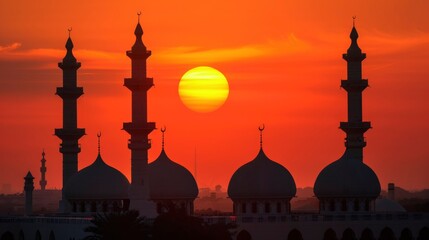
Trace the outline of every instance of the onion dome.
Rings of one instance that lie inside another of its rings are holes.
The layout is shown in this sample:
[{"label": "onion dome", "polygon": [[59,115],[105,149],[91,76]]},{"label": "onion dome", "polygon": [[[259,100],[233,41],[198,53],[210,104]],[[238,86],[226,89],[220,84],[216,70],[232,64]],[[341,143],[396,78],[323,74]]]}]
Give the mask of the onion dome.
[{"label": "onion dome", "polygon": [[154,200],[159,200],[166,199],[164,200],[181,199],[195,199],[198,195],[198,189],[197,184],[192,174],[184,167],[179,164],[172,161],[167,155],[164,149],[164,136],[165,128],[161,130],[163,134],[162,141],[162,150],[158,158],[149,164],[148,170],[150,190],[150,197]]},{"label": "onion dome", "polygon": [[406,212],[406,211],[401,204],[394,200],[393,200],[386,198],[378,198],[375,202],[375,211],[378,212],[391,212],[389,213],[398,212]]},{"label": "onion dome", "polygon": [[233,199],[245,199],[254,198],[258,199],[265,198],[291,198],[295,196],[296,192],[296,186],[293,177],[287,169],[281,165],[271,160],[267,157],[261,148],[256,158],[252,161],[240,167],[233,175],[229,183],[228,192],[229,197]]},{"label": "onion dome", "polygon": [[89,166],[81,170],[70,178],[63,190],[64,195],[68,199],[128,199],[128,194],[129,182],[125,176],[121,172],[105,163],[102,159],[100,153],[94,162]]},{"label": "onion dome", "polygon": [[288,170],[281,165],[269,159],[264,152],[262,148],[262,130],[260,127],[261,135],[261,147],[259,152],[255,159],[240,167],[232,176],[228,188],[228,194],[231,199],[248,199],[291,198],[295,196],[296,192],[296,187],[294,179]]},{"label": "onion dome", "polygon": [[319,173],[314,186],[314,193],[319,198],[344,197],[364,197],[375,198],[379,196],[381,189],[379,181],[377,176],[372,169],[361,161],[347,157],[348,154],[346,149],[346,153],[338,160],[328,165]]}]

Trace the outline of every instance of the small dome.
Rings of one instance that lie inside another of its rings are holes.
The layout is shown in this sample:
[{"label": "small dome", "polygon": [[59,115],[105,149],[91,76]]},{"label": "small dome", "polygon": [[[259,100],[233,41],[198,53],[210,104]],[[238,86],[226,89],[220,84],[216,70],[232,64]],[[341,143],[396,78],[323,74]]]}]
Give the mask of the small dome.
[{"label": "small dome", "polygon": [[276,198],[291,198],[295,196],[296,192],[296,186],[293,177],[287,169],[281,165],[269,159],[265,154],[261,148],[256,158],[252,161],[240,167],[232,176],[228,188],[228,194],[230,198],[235,199]]},{"label": "small dome", "polygon": [[63,190],[64,195],[68,199],[128,199],[128,194],[129,182],[125,176],[119,171],[112,167],[111,167],[104,162],[99,154],[94,162],[89,166],[81,170],[70,178]]},{"label": "small dome", "polygon": [[156,160],[149,164],[148,172],[149,176],[150,193],[151,199],[157,200],[164,199],[195,199],[198,195],[198,188],[195,180],[191,173],[184,167],[170,160],[163,149],[160,155]]},{"label": "small dome", "polygon": [[401,204],[400,204],[396,201],[386,198],[378,198],[375,202],[375,211],[378,212],[406,212],[406,211]]},{"label": "small dome", "polygon": [[314,193],[318,198],[329,197],[368,197],[375,198],[379,196],[381,189],[379,181],[377,176],[372,169],[361,161],[352,159],[347,159],[346,154],[338,160],[325,167],[319,174],[314,185]]}]

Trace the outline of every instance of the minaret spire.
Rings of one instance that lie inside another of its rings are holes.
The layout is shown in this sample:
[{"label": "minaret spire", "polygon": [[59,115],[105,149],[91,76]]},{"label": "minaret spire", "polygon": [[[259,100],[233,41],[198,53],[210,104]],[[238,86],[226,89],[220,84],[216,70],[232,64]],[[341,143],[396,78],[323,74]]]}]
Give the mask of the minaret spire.
[{"label": "minaret spire", "polygon": [[66,182],[78,171],[78,154],[81,150],[78,140],[85,134],[85,129],[77,127],[77,100],[83,93],[83,87],[77,87],[77,70],[81,67],[81,63],[77,61],[73,54],[72,50],[74,46],[70,36],[71,28],[68,28],[69,36],[65,46],[67,50],[66,56],[63,58],[62,62],[58,63],[58,67],[62,69],[63,73],[63,86],[56,89],[56,95],[60,96],[63,100],[63,124],[62,128],[55,129],[55,135],[59,137],[62,141],[59,149],[63,156],[63,182],[62,186],[65,186]]},{"label": "minaret spire", "polygon": [[165,133],[166,129],[165,125],[162,129],[161,127],[162,137],[162,151],[164,151],[164,150],[165,140],[164,142],[165,138]]},{"label": "minaret spire", "polygon": [[134,34],[136,36],[136,40],[133,46],[132,47],[132,51],[137,52],[146,52],[146,47],[143,42],[142,39],[143,33],[144,33],[143,29],[140,24],[140,19],[141,11],[137,13],[138,17],[138,21],[135,29]]},{"label": "minaret spire", "polygon": [[24,183],[25,203],[25,213],[27,216],[32,214],[33,204],[33,198],[34,182],[34,178],[29,170],[27,174],[24,178],[25,182]]},{"label": "minaret spire", "polygon": [[101,151],[101,132],[99,132],[98,134],[97,132],[98,144],[98,155],[100,155]]},{"label": "minaret spire", "polygon": [[41,180],[39,182],[41,189],[41,190],[45,190],[46,188],[47,182],[45,176],[47,169],[45,165],[46,161],[45,157],[45,153],[43,149],[42,154],[41,165],[40,169],[41,175]]},{"label": "minaret spire", "polygon": [[131,122],[124,122],[123,129],[130,134],[130,138],[128,142],[128,147],[131,151],[131,174],[130,203],[132,208],[142,211],[147,211],[141,206],[146,204],[149,197],[148,174],[147,175],[148,163],[148,151],[151,147],[151,143],[148,136],[155,128],[155,123],[147,120],[147,92],[153,85],[153,79],[147,77],[146,61],[151,55],[151,51],[148,51],[142,40],[143,30],[140,24],[140,13],[138,13],[138,22],[134,32],[136,39],[134,44],[130,50],[126,52],[127,56],[131,59],[131,78],[125,78],[124,84],[131,92]]},{"label": "minaret spire", "polygon": [[358,35],[357,31],[354,25],[355,17],[353,19],[353,27],[350,34],[351,44],[346,54],[343,54],[343,59],[347,61],[347,80],[341,80],[341,87],[347,91],[348,101],[348,122],[340,122],[340,127],[347,135],[345,140],[345,144],[347,151],[347,158],[363,161],[363,149],[366,145],[364,134],[371,126],[370,122],[366,122],[362,121],[362,92],[368,85],[368,79],[362,79],[362,61],[366,58],[366,54],[362,52],[357,43]]},{"label": "minaret spire", "polygon": [[263,145],[263,132],[265,128],[265,126],[263,123],[261,127],[260,125],[258,128],[260,132],[260,148],[262,151]]}]

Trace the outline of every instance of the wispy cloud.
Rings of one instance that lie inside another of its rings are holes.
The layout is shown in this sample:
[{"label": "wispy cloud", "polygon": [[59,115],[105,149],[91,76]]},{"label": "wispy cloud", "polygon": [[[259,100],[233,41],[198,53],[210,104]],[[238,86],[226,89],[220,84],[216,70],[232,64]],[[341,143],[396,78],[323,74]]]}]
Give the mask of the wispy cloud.
[{"label": "wispy cloud", "polygon": [[[298,53],[309,49],[309,44],[299,39],[291,33],[287,38],[278,40],[268,41],[263,43],[226,48],[216,48],[208,49],[207,47],[191,46],[186,46],[161,49],[153,58],[154,63],[161,64],[208,63],[206,64],[221,62],[242,61],[248,59],[260,58],[288,54]],[[65,56],[65,49],[37,48],[39,49],[20,50],[21,44],[15,43],[7,46],[1,46],[0,60],[10,60],[14,61],[37,60],[41,67],[51,68],[53,62],[58,62]],[[80,49],[74,50],[74,54],[79,61],[81,61],[86,69],[116,69],[121,70],[129,68],[129,60],[123,53],[94,50]]]},{"label": "wispy cloud", "polygon": [[15,50],[21,47],[21,43],[16,42],[11,44],[3,46],[0,45],[0,52],[6,52]]},{"label": "wispy cloud", "polygon": [[[285,37],[253,44],[241,45],[233,47],[215,48],[210,48],[206,46],[184,46],[169,48],[159,48],[152,58],[153,64],[165,64],[169,65],[184,64],[207,64],[233,62],[289,56],[307,56],[310,54],[327,58],[328,56],[337,57],[336,55],[328,54],[324,54],[334,51],[338,51],[338,44],[344,45],[344,34],[339,35],[326,33],[314,34],[310,38],[302,37],[298,37],[292,33]],[[420,33],[413,36],[395,36],[380,32],[371,32],[364,35],[360,41],[364,50],[372,52],[374,55],[379,54],[383,55],[411,49],[417,49],[422,46],[425,50],[429,43],[429,33]],[[65,54],[65,49],[42,48],[23,50],[21,43],[16,42],[8,45],[0,46],[0,61],[23,61],[36,60],[38,64],[38,68],[52,68],[52,65],[62,60]],[[129,60],[123,52],[113,52],[85,49],[75,49],[74,54],[78,60],[82,62],[85,69],[94,69],[101,70],[105,69],[114,70],[124,70],[129,68]]]},{"label": "wispy cloud", "polygon": [[[52,68],[52,64],[61,61],[65,54],[65,50],[61,49],[42,48],[25,50],[21,50],[17,49],[22,45],[18,43],[15,43],[7,46],[0,46],[0,60],[15,61],[23,61],[36,60],[41,68]],[[109,69],[111,70],[124,69],[128,66],[126,60],[126,56],[122,53],[82,49],[73,51],[74,54],[78,60],[82,62],[86,69]]]},{"label": "wispy cloud", "polygon": [[422,46],[426,47],[429,43],[429,33],[421,33],[417,35],[403,36],[397,36],[380,32],[375,33],[365,37],[370,45],[369,47],[381,53],[395,52]]},{"label": "wispy cloud", "polygon": [[260,57],[267,57],[274,56],[297,53],[305,51],[309,49],[310,45],[302,40],[297,38],[294,34],[290,34],[287,38],[283,39],[265,42],[264,43],[247,45],[228,48],[207,49],[193,46],[186,46],[164,49],[154,57],[156,61],[168,63],[208,63],[225,62],[242,60]]},{"label": "wispy cloud", "polygon": [[[364,52],[370,52],[371,55],[378,54],[389,54],[401,51],[423,47],[426,48],[429,44],[429,33],[423,32],[416,32],[408,34],[408,35],[388,33],[376,30],[372,30],[370,31],[359,31],[359,37],[358,41],[360,46]],[[331,51],[338,48],[338,45],[348,47],[349,44],[348,35],[335,33],[325,33],[321,32],[316,35],[317,36],[318,45],[323,45],[323,48],[319,47],[314,49],[320,51]]]}]

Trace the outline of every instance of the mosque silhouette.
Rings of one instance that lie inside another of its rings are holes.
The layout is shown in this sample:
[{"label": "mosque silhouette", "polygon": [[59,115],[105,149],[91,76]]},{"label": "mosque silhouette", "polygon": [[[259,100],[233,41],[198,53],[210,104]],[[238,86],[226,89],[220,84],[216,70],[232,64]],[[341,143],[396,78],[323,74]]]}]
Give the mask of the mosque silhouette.
[{"label": "mosque silhouette", "polygon": [[[295,240],[310,239],[359,239],[363,240],[378,239],[429,239],[429,213],[410,213],[394,200],[394,185],[389,185],[389,198],[380,198],[381,187],[376,173],[364,162],[363,149],[366,145],[364,134],[372,125],[362,119],[362,93],[368,85],[368,79],[362,79],[362,62],[366,57],[358,45],[358,34],[354,23],[350,34],[351,44],[343,58],[347,63],[347,79],[341,81],[341,87],[347,92],[348,106],[348,122],[340,122],[340,128],[346,133],[344,154],[320,171],[314,185],[314,193],[319,201],[319,211],[305,213],[292,211],[290,201],[296,194],[296,185],[291,173],[282,165],[270,159],[263,150],[262,135],[264,127],[260,127],[260,150],[256,157],[236,170],[229,181],[228,194],[233,202],[233,214],[229,216],[204,216],[204,221],[210,224],[233,222],[237,224],[236,234],[232,237],[237,240],[260,239],[274,240],[281,239]],[[90,217],[96,213],[137,210],[147,218],[154,218],[159,214],[179,209],[189,215],[194,215],[193,203],[198,194],[197,182],[189,171],[169,158],[164,148],[165,127],[161,129],[163,136],[161,153],[154,162],[148,164],[148,152],[151,147],[149,135],[156,127],[155,123],[147,120],[147,91],[154,85],[154,80],[146,75],[146,61],[152,54],[142,42],[143,30],[139,20],[134,32],[136,39],[134,45],[126,54],[131,60],[131,78],[124,78],[124,84],[131,92],[131,121],[123,123],[123,128],[130,136],[128,147],[131,152],[131,182],[119,171],[104,162],[99,149],[97,159],[90,165],[78,171],[79,140],[85,133],[85,129],[77,127],[77,100],[83,93],[83,87],[77,86],[77,71],[81,66],[73,54],[73,42],[69,35],[66,44],[67,53],[58,66],[63,70],[63,86],[56,89],[56,94],[63,99],[63,127],[55,130],[55,135],[62,140],[59,149],[63,157],[63,190],[58,213],[51,216],[32,215],[34,178],[29,171],[25,179],[25,216],[15,217],[0,217],[0,240],[11,239],[80,239],[87,236],[83,229],[90,224]],[[44,189],[46,185],[45,173],[47,169],[42,161],[40,186]]]}]

